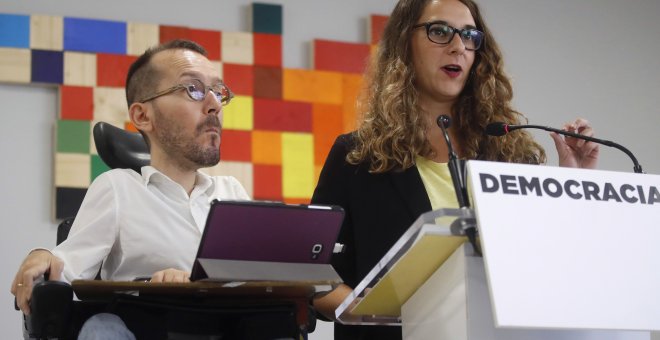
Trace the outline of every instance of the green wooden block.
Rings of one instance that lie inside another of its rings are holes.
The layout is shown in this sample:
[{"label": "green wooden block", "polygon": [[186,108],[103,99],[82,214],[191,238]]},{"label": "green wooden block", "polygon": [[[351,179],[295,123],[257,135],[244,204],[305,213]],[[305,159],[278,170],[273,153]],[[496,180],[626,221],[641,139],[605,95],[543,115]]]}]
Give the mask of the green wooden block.
[{"label": "green wooden block", "polygon": [[101,174],[111,169],[103,162],[103,160],[97,155],[92,155],[91,158],[91,177],[92,181]]},{"label": "green wooden block", "polygon": [[259,33],[282,34],[282,6],[280,5],[260,3],[253,3],[252,8],[252,17],[253,33]]},{"label": "green wooden block", "polygon": [[88,154],[90,149],[90,121],[66,120],[57,120],[57,152],[68,153],[77,153]]}]

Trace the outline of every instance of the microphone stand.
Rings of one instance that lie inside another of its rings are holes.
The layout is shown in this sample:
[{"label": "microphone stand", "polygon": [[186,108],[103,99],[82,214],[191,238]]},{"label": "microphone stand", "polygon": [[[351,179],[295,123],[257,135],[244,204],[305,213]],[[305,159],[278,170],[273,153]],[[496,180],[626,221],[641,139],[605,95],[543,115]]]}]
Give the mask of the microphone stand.
[{"label": "microphone stand", "polygon": [[[436,122],[442,131],[444,138],[448,148],[448,166],[460,209],[470,209],[470,204],[467,192],[465,161],[458,158],[454,150],[448,133],[446,129],[450,126],[450,117],[446,115],[441,115],[437,118]],[[472,245],[474,251],[478,256],[482,256],[481,249],[477,239],[476,219],[472,218],[460,218],[453,222],[450,227],[452,234],[457,235],[466,235]]]}]

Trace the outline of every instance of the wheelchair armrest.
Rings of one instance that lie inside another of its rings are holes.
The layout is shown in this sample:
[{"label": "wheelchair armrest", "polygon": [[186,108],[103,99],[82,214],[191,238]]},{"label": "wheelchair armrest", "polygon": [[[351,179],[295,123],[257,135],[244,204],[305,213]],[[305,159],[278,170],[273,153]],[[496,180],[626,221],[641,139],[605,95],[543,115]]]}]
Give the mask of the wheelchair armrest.
[{"label": "wheelchair armrest", "polygon": [[31,316],[24,316],[26,330],[31,337],[40,338],[48,338],[53,337],[62,338],[66,336],[70,327],[73,304],[73,290],[70,284],[58,281],[42,281],[34,285],[30,302]]}]

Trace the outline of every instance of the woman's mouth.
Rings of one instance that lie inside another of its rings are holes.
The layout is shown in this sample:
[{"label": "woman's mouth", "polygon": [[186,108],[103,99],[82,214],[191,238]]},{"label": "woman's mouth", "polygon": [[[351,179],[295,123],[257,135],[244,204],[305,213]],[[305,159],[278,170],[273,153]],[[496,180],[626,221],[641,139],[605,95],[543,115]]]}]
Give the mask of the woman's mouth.
[{"label": "woman's mouth", "polygon": [[446,65],[442,67],[442,69],[450,78],[454,78],[458,77],[462,73],[462,69],[461,66],[453,64],[449,64],[451,65]]}]

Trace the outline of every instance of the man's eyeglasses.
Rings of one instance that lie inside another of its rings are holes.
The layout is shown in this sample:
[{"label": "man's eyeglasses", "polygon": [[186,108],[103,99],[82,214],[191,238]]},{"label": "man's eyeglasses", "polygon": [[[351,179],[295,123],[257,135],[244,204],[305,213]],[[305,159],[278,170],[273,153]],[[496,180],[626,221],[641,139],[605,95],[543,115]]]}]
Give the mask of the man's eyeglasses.
[{"label": "man's eyeglasses", "polygon": [[449,25],[442,21],[436,21],[430,22],[423,23],[413,26],[413,30],[421,27],[425,27],[428,39],[432,42],[443,45],[449,43],[453,38],[455,34],[458,34],[466,49],[472,51],[478,50],[481,46],[484,38],[484,33],[474,28],[457,29]]},{"label": "man's eyeglasses", "polygon": [[142,104],[157,98],[172,93],[181,89],[185,89],[190,98],[195,101],[203,101],[208,91],[212,92],[220,103],[224,106],[228,104],[234,96],[230,89],[224,83],[219,83],[212,86],[206,86],[200,79],[192,79],[185,83],[179,84],[172,87],[156,93],[140,101]]}]

